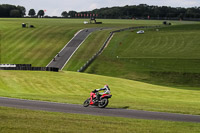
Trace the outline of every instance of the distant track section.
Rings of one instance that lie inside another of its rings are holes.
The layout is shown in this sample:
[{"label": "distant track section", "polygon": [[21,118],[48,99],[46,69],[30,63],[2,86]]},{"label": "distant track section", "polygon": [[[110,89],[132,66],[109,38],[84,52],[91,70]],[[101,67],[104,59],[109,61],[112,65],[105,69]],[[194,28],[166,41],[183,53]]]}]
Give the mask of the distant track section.
[{"label": "distant track section", "polygon": [[130,30],[149,28],[156,28],[161,26],[141,26],[139,27],[131,27],[117,30],[110,32],[110,34],[107,39],[104,43],[103,45],[98,52],[93,55],[78,71],[79,72],[83,72],[88,68],[91,63],[92,65],[92,63],[96,58],[97,57],[101,54],[112,38],[114,34],[114,33],[119,32]]},{"label": "distant track section", "polygon": [[59,68],[59,70],[62,70],[72,56],[84,41],[92,32],[102,29],[103,28],[92,28],[88,29],[84,29],[79,31],[65,46],[51,61],[47,66],[48,67],[52,67]]},{"label": "distant track section", "polygon": [[140,119],[144,119],[159,120],[176,121],[191,122],[195,122],[200,123],[200,116],[198,115],[188,115],[171,113],[153,112],[147,111],[133,110],[123,109],[111,108],[107,108],[103,109],[95,107],[88,107],[86,108],[81,105],[70,104],[58,103],[50,102],[46,102],[30,100],[23,100],[19,99],[9,98],[0,97],[0,106],[11,107],[26,109],[37,110],[49,111],[54,112],[73,113],[78,114],[85,114],[103,116],[122,117]]}]

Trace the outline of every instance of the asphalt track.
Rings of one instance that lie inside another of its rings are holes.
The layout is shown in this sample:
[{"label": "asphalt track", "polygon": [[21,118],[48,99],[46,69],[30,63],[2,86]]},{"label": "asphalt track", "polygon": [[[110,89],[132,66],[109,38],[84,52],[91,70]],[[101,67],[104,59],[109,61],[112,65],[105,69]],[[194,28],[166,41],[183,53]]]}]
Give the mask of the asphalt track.
[{"label": "asphalt track", "polygon": [[47,111],[56,112],[68,113],[83,114],[95,115],[102,116],[122,117],[131,118],[141,119],[160,120],[173,121],[192,122],[200,123],[200,116],[196,115],[188,115],[171,113],[153,112],[147,111],[131,110],[127,109],[107,108],[103,109],[95,107],[88,107],[86,108],[81,105],[72,104],[56,103],[52,102],[48,102],[29,100],[25,100],[12,98],[8,98],[0,97],[0,106],[10,107],[26,109],[37,110]]},{"label": "asphalt track", "polygon": [[79,31],[65,46],[59,53],[59,54],[56,55],[47,66],[48,67],[55,67],[60,69],[58,70],[62,70],[63,68],[69,60],[74,53],[84,41],[92,32],[102,29],[103,28],[92,28],[88,29],[84,29]]}]

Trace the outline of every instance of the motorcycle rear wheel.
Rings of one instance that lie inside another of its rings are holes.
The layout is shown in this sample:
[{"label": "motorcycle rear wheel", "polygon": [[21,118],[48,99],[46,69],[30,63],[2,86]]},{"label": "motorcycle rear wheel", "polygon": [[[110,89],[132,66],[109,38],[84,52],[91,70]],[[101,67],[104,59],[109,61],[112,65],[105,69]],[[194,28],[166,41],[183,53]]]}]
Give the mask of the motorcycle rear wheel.
[{"label": "motorcycle rear wheel", "polygon": [[88,107],[90,103],[90,98],[88,98],[83,104],[84,107]]},{"label": "motorcycle rear wheel", "polygon": [[101,99],[98,105],[99,108],[105,108],[108,104],[109,102],[107,98],[102,98],[104,99]]}]

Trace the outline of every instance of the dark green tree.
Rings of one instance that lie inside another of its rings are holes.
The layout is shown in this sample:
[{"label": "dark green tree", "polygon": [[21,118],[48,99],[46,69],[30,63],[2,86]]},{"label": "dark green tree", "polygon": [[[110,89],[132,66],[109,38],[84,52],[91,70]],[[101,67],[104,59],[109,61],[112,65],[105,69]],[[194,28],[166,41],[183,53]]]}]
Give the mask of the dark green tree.
[{"label": "dark green tree", "polygon": [[36,13],[34,9],[30,9],[28,15],[32,17],[35,16]]},{"label": "dark green tree", "polygon": [[5,4],[1,5],[1,6],[3,10],[4,11],[0,12],[0,16],[5,17],[10,17],[10,11],[16,9],[16,6],[12,5]]},{"label": "dark green tree", "polygon": [[68,16],[68,15],[67,11],[63,11],[61,15],[63,17],[67,18]]},{"label": "dark green tree", "polygon": [[20,11],[16,9],[12,10],[10,12],[10,17],[21,17]]},{"label": "dark green tree", "polygon": [[41,18],[42,17],[43,17],[45,13],[44,14],[44,10],[39,10],[37,14],[37,16]]},{"label": "dark green tree", "polygon": [[78,13],[75,11],[69,11],[68,14],[71,18],[74,18],[75,17],[75,13],[76,14]]},{"label": "dark green tree", "polygon": [[26,9],[22,6],[18,6],[6,4],[2,4],[1,6],[0,4],[0,17],[23,17],[25,15]]},{"label": "dark green tree", "polygon": [[26,11],[25,7],[21,6],[18,5],[17,8],[19,10],[21,17],[24,17],[26,15]]}]

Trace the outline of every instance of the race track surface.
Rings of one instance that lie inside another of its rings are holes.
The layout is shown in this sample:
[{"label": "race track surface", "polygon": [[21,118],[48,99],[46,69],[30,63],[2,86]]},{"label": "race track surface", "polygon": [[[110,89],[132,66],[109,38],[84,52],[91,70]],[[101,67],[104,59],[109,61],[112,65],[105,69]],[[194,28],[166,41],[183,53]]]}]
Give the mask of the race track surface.
[{"label": "race track surface", "polygon": [[78,48],[84,41],[89,35],[91,33],[98,30],[102,29],[104,28],[91,28],[89,29],[84,29],[78,32],[65,46],[59,53],[59,54],[56,55],[47,66],[48,67],[55,67],[60,69],[58,70],[62,70],[62,69],[66,64],[74,53]]},{"label": "race track surface", "polygon": [[0,97],[0,106],[11,107],[26,109],[37,110],[47,111],[56,112],[69,113],[94,115],[103,116],[123,117],[130,118],[142,119],[161,120],[174,121],[193,122],[200,122],[200,116],[196,115],[192,115],[176,114],[170,113],[152,112],[148,111],[130,110],[126,109],[108,108],[102,109],[95,107],[88,107],[86,108],[81,105],[70,104],[58,103],[50,102],[46,102],[30,100],[23,100],[19,99],[9,98]]}]

